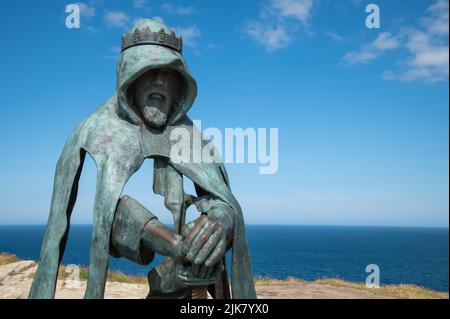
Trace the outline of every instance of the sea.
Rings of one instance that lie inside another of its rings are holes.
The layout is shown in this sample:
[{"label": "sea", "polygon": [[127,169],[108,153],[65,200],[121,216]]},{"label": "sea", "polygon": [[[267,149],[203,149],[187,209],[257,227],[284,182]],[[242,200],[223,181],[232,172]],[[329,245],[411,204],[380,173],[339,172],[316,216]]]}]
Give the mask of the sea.
[{"label": "sea", "polygon": [[[449,282],[449,228],[364,227],[356,226],[306,226],[284,225],[247,225],[247,237],[254,276],[281,279],[296,277],[308,280],[327,278],[338,278],[353,282],[364,283],[369,275],[373,274],[374,269],[379,269],[380,285],[401,284],[412,284],[437,290],[448,292]],[[29,226],[0,226],[0,252],[13,253],[23,260],[38,260],[45,225]],[[88,225],[71,225],[68,243],[62,264],[89,265],[89,250],[92,227]],[[122,258],[118,259],[111,258],[109,268],[115,270],[119,270],[126,274],[144,276],[157,264],[162,261],[162,257],[157,257],[151,265],[140,266]]]}]

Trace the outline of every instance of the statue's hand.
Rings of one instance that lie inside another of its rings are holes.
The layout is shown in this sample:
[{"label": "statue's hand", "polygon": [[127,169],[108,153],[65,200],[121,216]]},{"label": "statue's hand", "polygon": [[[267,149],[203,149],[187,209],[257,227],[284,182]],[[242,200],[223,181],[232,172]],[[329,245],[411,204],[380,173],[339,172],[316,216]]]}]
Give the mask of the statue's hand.
[{"label": "statue's hand", "polygon": [[194,221],[186,225],[183,231],[185,237],[183,241],[183,245],[182,250],[186,260],[192,263],[192,275],[202,278],[208,278],[214,267],[222,258],[225,253],[227,246],[227,235],[230,231],[230,225],[219,218],[215,216],[202,215]]},{"label": "statue's hand", "polygon": [[223,262],[218,262],[217,264],[211,267],[201,266],[199,268],[203,267],[205,273],[200,274],[201,271],[196,275],[193,274],[193,265],[184,265],[178,264],[177,275],[177,279],[181,282],[182,286],[208,286],[217,282],[218,279],[224,269]]}]

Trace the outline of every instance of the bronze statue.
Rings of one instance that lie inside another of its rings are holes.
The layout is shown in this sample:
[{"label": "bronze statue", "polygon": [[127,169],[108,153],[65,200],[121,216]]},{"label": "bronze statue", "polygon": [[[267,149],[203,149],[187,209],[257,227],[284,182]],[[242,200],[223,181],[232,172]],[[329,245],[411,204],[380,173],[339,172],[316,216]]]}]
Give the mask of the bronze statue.
[{"label": "bronze statue", "polygon": [[[88,281],[84,298],[103,298],[110,254],[115,257],[124,257],[143,265],[150,263],[155,252],[167,256],[166,260],[149,273],[150,293],[148,298],[191,298],[205,295],[206,288],[214,298],[256,298],[241,208],[231,191],[226,170],[220,161],[195,163],[187,161],[172,161],[171,150],[174,144],[170,133],[181,128],[192,134],[199,134],[198,130],[186,114],[194,102],[197,92],[197,85],[182,56],[182,40],[164,24],[153,20],[140,20],[130,32],[122,37],[122,52],[117,68],[117,92],[99,109],[79,124],[69,137],[57,165],[50,214],[42,246],[38,269],[29,294],[30,298],[54,298],[58,269],[66,244],[70,223],[70,217],[76,199],[78,183],[86,153],[94,159],[98,169]],[[154,160],[153,190],[164,197],[165,206],[171,211],[174,221],[173,230],[160,223],[154,215],[135,200],[122,194],[124,186],[132,174],[136,172],[147,157]],[[224,254],[228,248],[232,248],[231,277],[231,294],[229,290]],[[199,218],[185,225],[185,213],[189,205],[194,205],[201,213]],[[183,189],[183,175],[195,184],[196,196],[185,193]]]}]

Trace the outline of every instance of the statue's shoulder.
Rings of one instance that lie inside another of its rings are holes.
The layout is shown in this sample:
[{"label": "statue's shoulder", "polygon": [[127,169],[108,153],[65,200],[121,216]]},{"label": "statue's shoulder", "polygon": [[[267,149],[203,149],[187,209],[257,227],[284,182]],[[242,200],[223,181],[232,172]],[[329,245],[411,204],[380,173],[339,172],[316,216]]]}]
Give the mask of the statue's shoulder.
[{"label": "statue's shoulder", "polygon": [[127,130],[134,128],[137,128],[137,126],[132,124],[125,120],[120,117],[117,112],[117,99],[116,95],[114,95],[105,102],[96,110],[92,113],[80,123],[80,128],[93,132],[93,133],[120,129]]},{"label": "statue's shoulder", "polygon": [[117,97],[114,95],[104,103],[95,111],[79,123],[72,133],[73,137],[80,141],[81,145],[87,147],[95,141],[103,139],[107,136],[110,143],[114,140],[122,139],[127,136],[130,137],[135,135],[139,130],[139,128],[120,118],[117,113]]}]

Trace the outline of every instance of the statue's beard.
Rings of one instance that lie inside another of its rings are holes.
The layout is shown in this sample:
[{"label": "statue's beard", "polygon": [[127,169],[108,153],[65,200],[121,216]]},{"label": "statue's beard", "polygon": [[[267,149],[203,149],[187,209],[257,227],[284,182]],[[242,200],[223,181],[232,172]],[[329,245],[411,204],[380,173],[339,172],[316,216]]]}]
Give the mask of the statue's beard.
[{"label": "statue's beard", "polygon": [[167,107],[156,106],[150,105],[146,105],[142,107],[142,114],[144,118],[150,126],[156,127],[160,127],[166,124],[168,116],[168,112],[165,110],[169,108]]},{"label": "statue's beard", "polygon": [[152,89],[150,92],[144,95],[140,102],[140,110],[143,118],[149,126],[159,128],[165,125],[167,121],[172,108],[172,103],[173,101],[171,97],[165,90],[159,89]]}]

